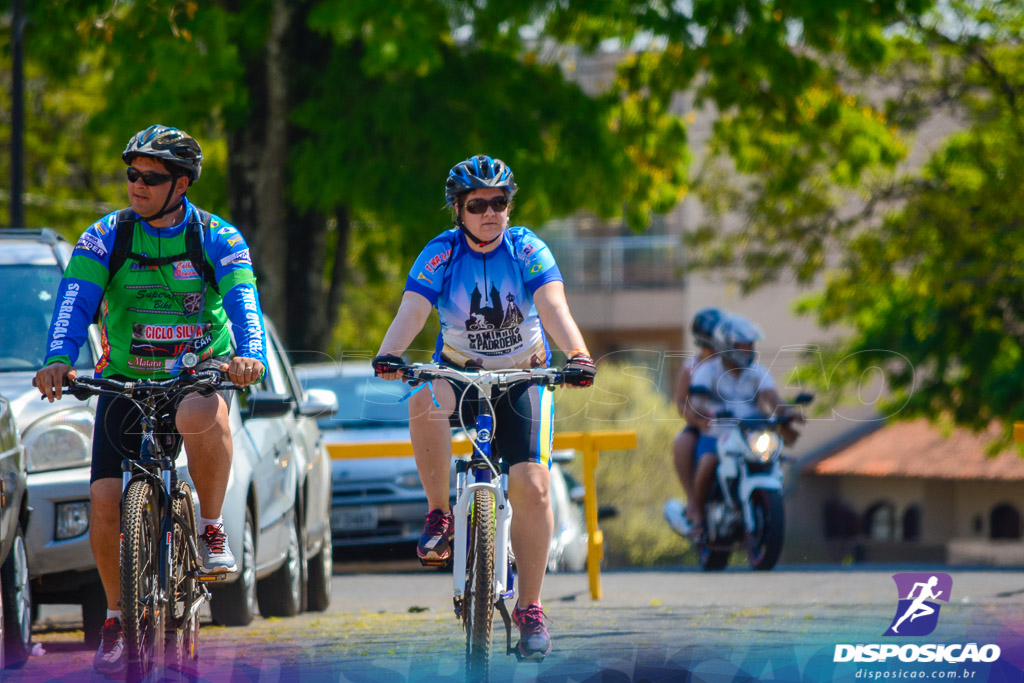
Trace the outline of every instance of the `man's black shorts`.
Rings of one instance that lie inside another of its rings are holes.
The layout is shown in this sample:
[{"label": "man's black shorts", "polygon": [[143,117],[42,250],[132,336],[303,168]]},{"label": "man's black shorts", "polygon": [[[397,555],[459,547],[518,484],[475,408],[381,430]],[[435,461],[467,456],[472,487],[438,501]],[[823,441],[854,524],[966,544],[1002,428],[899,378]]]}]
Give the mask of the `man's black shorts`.
[{"label": "man's black shorts", "polygon": [[[133,401],[120,397],[101,395],[98,399],[93,435],[90,483],[105,478],[122,478],[122,459],[137,457],[141,446],[140,411]],[[170,434],[154,435],[157,439],[161,439],[166,453],[175,455],[180,447],[181,437],[174,428]],[[197,370],[216,368],[230,359],[221,357],[205,360],[197,366]],[[161,407],[173,415],[181,401],[180,396],[173,404]],[[218,392],[229,406],[231,391]],[[130,379],[122,376],[113,376],[109,378],[123,381]]]}]

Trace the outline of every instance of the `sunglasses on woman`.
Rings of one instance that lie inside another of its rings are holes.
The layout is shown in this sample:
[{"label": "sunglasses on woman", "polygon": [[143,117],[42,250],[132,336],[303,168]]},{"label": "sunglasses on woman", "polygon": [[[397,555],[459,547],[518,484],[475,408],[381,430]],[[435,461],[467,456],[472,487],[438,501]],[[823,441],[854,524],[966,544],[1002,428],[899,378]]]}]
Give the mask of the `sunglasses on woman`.
[{"label": "sunglasses on woman", "polygon": [[500,195],[489,200],[481,198],[473,198],[466,202],[465,207],[468,212],[472,214],[482,214],[486,212],[488,205],[497,213],[504,211],[509,206],[509,201],[508,197],[504,195]]},{"label": "sunglasses on woman", "polygon": [[142,172],[133,167],[128,167],[126,172],[129,183],[135,183],[141,178],[143,182],[146,186],[156,186],[161,185],[173,179],[173,175],[150,171]]}]

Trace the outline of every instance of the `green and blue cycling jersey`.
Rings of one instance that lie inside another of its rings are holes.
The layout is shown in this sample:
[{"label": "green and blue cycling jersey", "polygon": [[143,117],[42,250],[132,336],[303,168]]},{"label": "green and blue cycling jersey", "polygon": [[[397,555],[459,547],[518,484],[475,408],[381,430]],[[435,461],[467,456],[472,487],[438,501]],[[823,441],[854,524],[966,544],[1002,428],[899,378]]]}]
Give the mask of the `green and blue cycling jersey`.
[{"label": "green and blue cycling jersey", "polygon": [[[213,214],[203,234],[203,258],[212,267],[217,287],[208,286],[187,255],[185,231],[196,208],[183,198],[186,210],[184,220],[176,226],[157,229],[138,217],[135,224],[130,251],[151,258],[181,254],[181,259],[165,265],[143,265],[129,256],[111,279],[109,269],[117,231],[117,211],[109,214],[86,229],[76,245],[58,290],[48,338],[47,364],[60,361],[73,366],[98,306],[102,320],[102,353],[95,368],[99,376],[121,375],[137,379],[164,379],[171,377],[180,358],[189,351],[203,359],[235,355],[257,359],[266,365],[266,334],[248,246],[236,228]],[[232,354],[232,326],[237,347]]]},{"label": "green and blue cycling jersey", "polygon": [[497,248],[487,253],[473,252],[461,230],[453,228],[442,233],[428,243],[411,268],[404,290],[419,293],[438,309],[441,327],[434,358],[436,362],[448,361],[460,366],[475,365],[486,369],[544,367],[550,364],[551,354],[533,297],[538,288],[550,282],[563,280],[548,246],[525,226],[506,229]]}]

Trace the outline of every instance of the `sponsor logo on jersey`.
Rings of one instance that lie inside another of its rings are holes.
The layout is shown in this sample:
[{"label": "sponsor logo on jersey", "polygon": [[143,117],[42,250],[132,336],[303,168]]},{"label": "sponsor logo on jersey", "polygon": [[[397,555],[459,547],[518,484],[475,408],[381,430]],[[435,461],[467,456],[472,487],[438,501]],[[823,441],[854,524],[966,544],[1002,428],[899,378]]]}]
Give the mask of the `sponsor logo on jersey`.
[{"label": "sponsor logo on jersey", "polygon": [[452,251],[450,248],[437,254],[428,260],[424,267],[427,272],[432,273],[450,257]]},{"label": "sponsor logo on jersey", "polygon": [[527,244],[522,247],[520,253],[520,257],[525,260],[525,259],[529,258],[531,254],[533,254],[537,247],[533,244]]},{"label": "sponsor logo on jersey", "polygon": [[[216,235],[227,235],[236,233],[237,231],[234,227],[230,226],[225,226],[216,231]],[[216,227],[220,224],[214,220],[211,224],[211,229]]]},{"label": "sponsor logo on jersey", "polygon": [[230,247],[234,247],[238,242],[242,241],[243,238],[240,236],[237,237],[228,239],[227,241]]},{"label": "sponsor logo on jersey", "polygon": [[92,252],[102,258],[107,254],[108,250],[99,237],[88,232],[82,235],[75,248],[76,250],[80,249]]},{"label": "sponsor logo on jersey", "polygon": [[67,335],[68,327],[70,323],[72,311],[80,289],[80,285],[76,282],[70,282],[66,290],[58,308],[56,318],[53,324],[53,332],[49,348],[51,352],[60,349],[62,345],[62,339]]},{"label": "sponsor logo on jersey", "polygon": [[158,371],[164,367],[164,360],[143,357],[133,356],[128,359],[128,367],[138,370]]},{"label": "sponsor logo on jersey", "polygon": [[196,270],[194,264],[190,261],[178,261],[173,263],[174,269],[173,276],[175,280],[195,280],[200,279],[199,273]]},{"label": "sponsor logo on jersey", "polygon": [[226,256],[222,258],[220,262],[222,266],[227,266],[236,263],[242,263],[251,265],[251,262],[249,249],[244,249]]},{"label": "sponsor logo on jersey", "polygon": [[173,341],[191,339],[202,336],[210,332],[212,325],[208,323],[202,324],[158,325],[149,325],[141,323],[134,323],[132,335],[135,339],[150,341]]},{"label": "sponsor logo on jersey", "polygon": [[432,280],[425,275],[424,275],[422,271],[417,275],[417,280],[426,280],[428,283],[433,284]]}]

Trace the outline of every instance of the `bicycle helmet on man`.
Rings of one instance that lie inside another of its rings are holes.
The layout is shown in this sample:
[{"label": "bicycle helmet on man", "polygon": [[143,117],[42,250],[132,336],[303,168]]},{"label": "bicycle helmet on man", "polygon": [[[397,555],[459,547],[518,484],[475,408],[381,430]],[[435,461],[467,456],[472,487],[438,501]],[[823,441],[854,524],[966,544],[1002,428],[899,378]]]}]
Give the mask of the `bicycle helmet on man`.
[{"label": "bicycle helmet on man", "polygon": [[180,202],[169,209],[168,205],[173,197],[176,178],[187,177],[190,185],[198,180],[201,175],[203,156],[199,142],[183,131],[176,128],[155,124],[137,133],[131,138],[122,154],[122,158],[125,164],[130,166],[133,159],[139,156],[151,157],[160,161],[168,171],[172,179],[163,206],[159,212],[151,216],[143,216],[143,220],[152,220],[163,216],[176,210],[181,206]]}]

